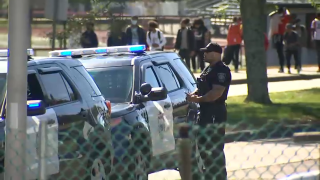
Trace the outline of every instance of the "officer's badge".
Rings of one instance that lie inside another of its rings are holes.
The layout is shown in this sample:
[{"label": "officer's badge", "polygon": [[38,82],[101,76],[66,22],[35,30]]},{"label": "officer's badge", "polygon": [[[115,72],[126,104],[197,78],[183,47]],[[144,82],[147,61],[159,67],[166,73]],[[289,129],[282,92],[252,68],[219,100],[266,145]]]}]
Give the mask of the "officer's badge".
[{"label": "officer's badge", "polygon": [[226,76],[226,74],[224,73],[218,73],[218,81],[221,82],[225,82]]}]

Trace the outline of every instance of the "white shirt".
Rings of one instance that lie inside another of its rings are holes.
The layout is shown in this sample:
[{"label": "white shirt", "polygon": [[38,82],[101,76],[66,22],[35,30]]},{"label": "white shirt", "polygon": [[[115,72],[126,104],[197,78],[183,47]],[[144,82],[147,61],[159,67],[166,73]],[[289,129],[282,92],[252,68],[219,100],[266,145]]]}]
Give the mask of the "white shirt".
[{"label": "white shirt", "polygon": [[[150,48],[150,51],[154,51],[161,50],[162,48],[166,43],[166,39],[161,31],[157,29],[156,32],[150,32],[150,30],[147,34],[147,43]],[[152,47],[152,44],[157,44],[160,46],[156,48]],[[160,38],[159,40],[158,31],[160,34]],[[149,32],[150,34],[150,39],[149,36]]]},{"label": "white shirt", "polygon": [[318,19],[316,19],[312,21],[311,25],[311,29],[314,29],[314,33],[313,38],[315,40],[320,40],[320,20]]}]

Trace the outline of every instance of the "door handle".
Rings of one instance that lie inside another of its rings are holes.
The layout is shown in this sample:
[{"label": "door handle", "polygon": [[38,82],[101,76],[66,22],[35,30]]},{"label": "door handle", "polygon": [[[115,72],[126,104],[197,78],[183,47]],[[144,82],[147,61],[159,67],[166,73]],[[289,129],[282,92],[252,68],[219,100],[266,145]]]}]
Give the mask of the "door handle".
[{"label": "door handle", "polygon": [[87,113],[86,112],[83,108],[81,108],[80,113],[83,118],[86,118],[87,117]]},{"label": "door handle", "polygon": [[171,104],[170,103],[166,103],[164,106],[165,109],[167,109],[171,107]]}]

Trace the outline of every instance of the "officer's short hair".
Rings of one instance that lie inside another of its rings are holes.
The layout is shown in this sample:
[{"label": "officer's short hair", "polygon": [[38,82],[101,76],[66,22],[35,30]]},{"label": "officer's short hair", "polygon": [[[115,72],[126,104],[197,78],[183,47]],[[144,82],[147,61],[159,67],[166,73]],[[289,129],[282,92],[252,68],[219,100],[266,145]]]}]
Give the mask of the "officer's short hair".
[{"label": "officer's short hair", "polygon": [[134,20],[138,20],[138,16],[132,16],[132,18],[130,19]]},{"label": "officer's short hair", "polygon": [[149,21],[148,24],[149,27],[153,28],[157,28],[158,27],[158,23],[154,21]]}]

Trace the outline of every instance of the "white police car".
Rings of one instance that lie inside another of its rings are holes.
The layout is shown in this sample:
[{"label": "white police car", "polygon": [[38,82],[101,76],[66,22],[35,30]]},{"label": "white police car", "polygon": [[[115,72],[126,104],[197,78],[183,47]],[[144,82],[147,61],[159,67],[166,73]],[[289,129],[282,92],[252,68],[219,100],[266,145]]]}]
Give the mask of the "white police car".
[{"label": "white police car", "polygon": [[177,54],[172,52],[147,52],[144,45],[136,45],[134,46],[125,46],[67,50],[53,51],[48,54],[52,57],[68,57],[80,60],[94,80],[105,98],[111,101],[112,107],[111,120],[113,145],[115,149],[115,167],[120,164],[125,170],[129,169],[129,171],[120,171],[116,168],[116,170],[119,174],[128,173],[137,179],[147,179],[148,173],[154,172],[163,169],[176,169],[178,165],[176,140],[180,137],[173,132],[180,123],[193,123],[197,120],[198,105],[186,101],[186,93],[194,91],[196,88],[195,78]]}]

